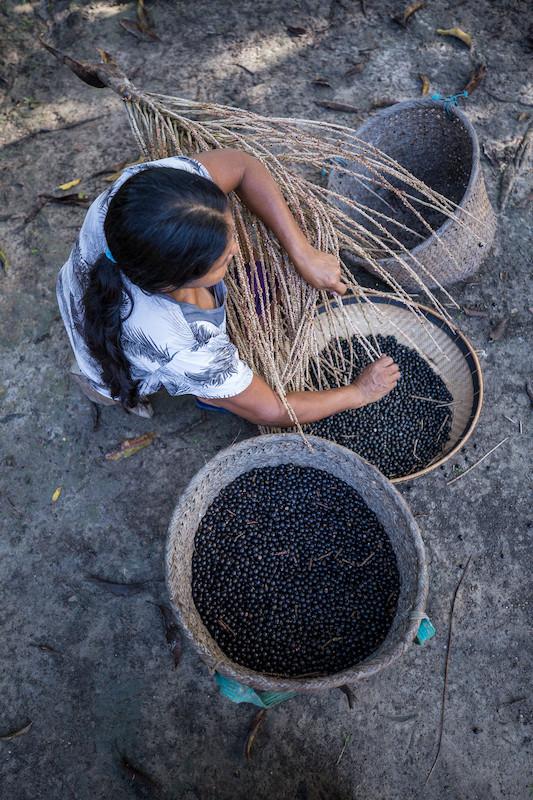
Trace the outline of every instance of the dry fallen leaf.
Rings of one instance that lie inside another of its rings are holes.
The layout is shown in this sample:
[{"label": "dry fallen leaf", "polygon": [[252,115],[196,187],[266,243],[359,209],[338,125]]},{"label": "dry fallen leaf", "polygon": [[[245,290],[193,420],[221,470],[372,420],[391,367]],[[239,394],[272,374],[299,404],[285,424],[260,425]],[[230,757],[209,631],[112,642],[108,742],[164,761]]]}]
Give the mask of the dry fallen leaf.
[{"label": "dry fallen leaf", "polygon": [[153,27],[152,21],[146,8],[145,7],[144,0],[137,0],[136,7],[136,11],[137,21],[140,29],[144,31],[151,31]]},{"label": "dry fallen leaf", "polygon": [[477,88],[484,78],[487,72],[487,68],[485,64],[479,63],[475,68],[471,75],[467,84],[465,85],[464,90],[468,92],[470,96],[476,88]]},{"label": "dry fallen leaf", "polygon": [[356,698],[354,693],[350,686],[345,684],[339,687],[339,688],[347,698],[349,709],[353,710]]},{"label": "dry fallen leaf", "polygon": [[150,432],[137,437],[124,440],[120,445],[119,449],[108,453],[104,456],[106,460],[117,461],[130,457],[151,444],[157,436],[157,432]]},{"label": "dry fallen leaf", "polygon": [[56,503],[60,496],[62,491],[62,487],[57,487],[53,493],[51,500],[52,503]]},{"label": "dry fallen leaf", "polygon": [[321,107],[325,108],[329,110],[334,110],[342,112],[355,113],[359,113],[360,110],[357,108],[348,104],[343,103],[334,101],[315,101],[315,104]]},{"label": "dry fallen leaf", "polygon": [[364,60],[359,62],[354,62],[352,66],[344,73],[344,77],[350,77],[354,75],[359,74],[364,70],[365,64]]},{"label": "dry fallen leaf", "polygon": [[266,709],[261,709],[254,715],[247,738],[245,745],[245,756],[247,760],[251,759],[252,750],[257,734],[265,719],[266,713]]},{"label": "dry fallen leaf", "polygon": [[128,161],[122,162],[116,166],[116,171],[109,175],[108,175],[103,179],[107,182],[113,182],[118,179],[121,175],[124,169],[130,166],[137,165],[135,164],[143,163],[145,159],[141,158],[134,161]]},{"label": "dry fallen leaf", "polygon": [[35,647],[41,651],[50,654],[57,655],[61,655],[62,653],[56,649],[49,645],[45,643],[30,643],[30,646]]},{"label": "dry fallen leaf", "polygon": [[461,28],[456,27],[449,29],[437,29],[436,33],[443,36],[447,36],[456,38],[462,41],[466,45],[471,49],[472,43],[472,39],[471,35],[465,32]]},{"label": "dry fallen leaf", "polygon": [[149,14],[144,4],[144,0],[137,0],[136,9],[136,20],[128,20],[130,19],[119,20],[119,24],[127,31],[132,34],[138,39],[142,41],[160,41],[159,37],[155,32],[153,23]]},{"label": "dry fallen leaf", "polygon": [[156,41],[160,41],[159,37],[152,31],[142,29],[137,21],[125,19],[126,20],[119,20],[119,24],[128,32],[134,35],[138,40],[151,42]]},{"label": "dry fallen leaf", "polygon": [[11,732],[5,735],[0,736],[0,741],[10,741],[16,738],[25,734],[29,731],[32,726],[32,722],[31,721],[23,727],[17,730]]},{"label": "dry fallen leaf", "polygon": [[114,581],[95,575],[87,575],[86,579],[98,585],[105,590],[108,591],[116,596],[130,596],[146,590],[145,588],[149,581],[137,582],[122,582]]},{"label": "dry fallen leaf", "polygon": [[124,754],[121,754],[121,767],[128,776],[130,783],[133,784],[143,792],[143,797],[146,792],[149,797],[156,798],[161,797],[161,786],[157,781],[140,768],[132,764]]},{"label": "dry fallen leaf", "polygon": [[386,98],[378,98],[374,100],[370,106],[371,110],[386,108],[393,105],[397,102],[395,99],[384,97]]},{"label": "dry fallen leaf", "polygon": [[489,340],[492,341],[500,341],[504,337],[508,324],[509,320],[508,316],[499,321],[490,333]]},{"label": "dry fallen leaf", "polygon": [[104,63],[116,65],[116,63],[113,58],[111,54],[104,50],[100,48],[97,48],[97,51],[100,57],[102,62]]},{"label": "dry fallen leaf", "polygon": [[290,36],[298,37],[299,36],[305,35],[307,32],[305,28],[294,26],[289,25],[288,27],[287,25],[287,32],[288,32]]},{"label": "dry fallen leaf", "polygon": [[463,307],[463,310],[466,316],[472,317],[485,318],[489,316],[489,312],[479,309],[475,308]]},{"label": "dry fallen leaf", "polygon": [[406,27],[408,22],[415,13],[425,7],[426,3],[424,2],[413,2],[404,9],[403,13],[393,17],[394,20],[404,27]]},{"label": "dry fallen leaf", "polygon": [[62,184],[57,187],[59,189],[63,191],[66,191],[76,186],[81,182],[81,178],[78,178]]},{"label": "dry fallen leaf", "polygon": [[327,79],[319,77],[316,78],[312,80],[312,84],[317,86],[331,88],[331,85]]},{"label": "dry fallen leaf", "polygon": [[178,665],[181,657],[182,642],[181,641],[181,633],[171,610],[168,606],[161,604],[157,604],[161,614],[165,630],[165,637],[173,658],[175,669]]},{"label": "dry fallen leaf", "polygon": [[59,196],[51,195],[39,195],[40,208],[41,208],[48,203],[53,203],[65,205],[74,205],[83,207],[87,207],[90,203],[89,199],[86,193],[82,192],[73,192],[68,194]]},{"label": "dry fallen leaf", "polygon": [[422,96],[425,96],[429,94],[430,88],[430,82],[428,76],[424,74],[420,74],[419,77],[421,81],[422,85],[421,88],[421,92]]},{"label": "dry fallen leaf", "polygon": [[0,250],[0,272],[2,272],[7,273],[7,272],[9,268],[9,262],[7,257],[3,250]]}]

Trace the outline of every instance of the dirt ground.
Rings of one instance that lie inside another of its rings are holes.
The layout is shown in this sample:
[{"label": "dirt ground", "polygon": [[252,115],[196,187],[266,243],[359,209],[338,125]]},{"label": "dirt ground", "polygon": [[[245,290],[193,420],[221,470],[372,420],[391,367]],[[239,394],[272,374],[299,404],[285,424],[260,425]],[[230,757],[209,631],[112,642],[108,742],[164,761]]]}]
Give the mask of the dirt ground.
[{"label": "dirt ground", "polygon": [[[0,796],[8,800],[102,800],[138,797],[190,800],[293,799],[298,800],[525,799],[533,793],[531,597],[531,404],[524,388],[530,368],[532,318],[530,187],[521,173],[500,216],[497,244],[475,279],[452,290],[459,303],[486,311],[486,316],[455,315],[479,351],[486,381],[486,400],[477,430],[463,452],[441,469],[400,489],[417,516],[430,559],[431,581],[428,612],[439,633],[426,647],[413,647],[399,663],[357,687],[353,711],[341,692],[299,697],[268,712],[249,763],[242,750],[254,709],[221,699],[205,666],[187,646],[174,670],[157,604],[167,602],[162,568],[166,526],[181,490],[207,459],[231,441],[254,434],[254,427],[230,417],[202,417],[190,398],[155,397],[155,419],[143,420],[103,407],[97,431],[92,408],[68,380],[69,348],[55,300],[55,278],[74,241],[85,212],[81,207],[48,203],[38,210],[38,195],[58,194],[57,185],[82,177],[78,189],[92,198],[106,187],[102,172],[138,155],[120,100],[108,90],[88,88],[37,45],[38,35],[79,58],[97,60],[96,47],[111,52],[140,88],[231,104],[268,114],[312,117],[357,126],[383,101],[420,96],[420,73],[429,75],[432,89],[447,94],[462,90],[477,62],[485,61],[488,74],[465,106],[482,144],[482,165],[492,202],[498,207],[501,176],[530,124],[532,102],[527,2],[435,0],[416,13],[405,28],[391,19],[405,4],[384,0],[285,3],[280,0],[148,3],[160,41],[140,41],[118,23],[136,16],[133,2],[23,2],[8,0],[1,6],[2,178],[0,296],[0,408],[2,510],[0,548],[1,623]],[[439,760],[427,784],[426,779],[436,753],[451,601],[467,557],[472,559],[455,606],[444,729]],[[114,463],[103,458],[125,438],[155,430],[155,442],[132,458]],[[507,442],[467,476],[447,487],[455,468],[468,466],[508,435]],[[89,576],[140,584],[137,592],[118,596]],[[435,29],[457,26],[474,35],[474,47],[435,34]],[[360,113],[338,113],[315,105],[324,98],[354,105]],[[502,340],[489,341],[489,332],[503,317],[510,320]]]}]

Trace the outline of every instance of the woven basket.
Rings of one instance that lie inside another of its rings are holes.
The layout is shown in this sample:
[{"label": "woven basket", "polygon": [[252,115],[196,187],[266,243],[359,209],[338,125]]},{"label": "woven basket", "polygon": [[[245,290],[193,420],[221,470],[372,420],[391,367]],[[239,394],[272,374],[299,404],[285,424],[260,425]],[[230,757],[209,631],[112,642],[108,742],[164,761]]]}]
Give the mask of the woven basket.
[{"label": "woven basket", "polygon": [[[380,472],[345,448],[317,437],[308,437],[311,450],[299,434],[263,435],[243,441],[220,452],[205,465],[193,479],[179,500],[169,526],[166,553],[166,574],[171,603],[193,644],[210,667],[257,690],[279,691],[290,690],[318,690],[334,688],[374,674],[400,657],[412,643],[425,607],[428,585],[425,551],[417,525],[405,501]],[[221,650],[203,623],[193,601],[191,588],[194,539],[201,520],[210,505],[224,487],[240,475],[254,468],[289,463],[326,470],[356,489],[384,526],[395,552],[401,577],[401,588],[396,616],[385,640],[372,655],[352,668],[329,676],[310,678],[280,678],[260,673],[234,663]]]},{"label": "woven basket", "polygon": [[430,465],[410,475],[391,479],[391,483],[398,483],[425,475],[443,464],[457,452],[470,437],[479,419],[483,398],[483,381],[480,363],[472,344],[458,329],[454,330],[440,314],[420,304],[411,304],[422,314],[422,323],[406,305],[384,293],[374,292],[371,300],[361,301],[353,296],[343,298],[343,314],[338,307],[328,317],[328,325],[321,325],[324,307],[319,307],[316,319],[316,330],[319,350],[323,350],[335,336],[348,338],[359,332],[372,340],[372,336],[395,336],[399,342],[412,348],[416,347],[442,379],[453,397],[451,431],[441,455]]},{"label": "woven basket", "polygon": [[[407,253],[404,258],[429,288],[435,288],[439,283],[444,286],[466,279],[477,271],[488,252],[495,235],[496,219],[488,198],[480,164],[478,139],[472,125],[464,113],[456,107],[445,110],[442,103],[428,99],[401,102],[377,113],[355,132],[358,137],[382,150],[430,187],[458,205],[457,221],[425,206],[414,205],[436,233],[431,234],[421,221],[387,188],[373,187],[371,191],[351,176],[334,169],[330,172],[328,188],[389,216],[415,230],[416,234],[404,231],[396,225],[381,221],[384,225],[423,266],[425,271]],[[408,291],[420,290],[420,285],[394,257],[375,257],[389,274]],[[346,263],[361,266],[379,277],[379,273],[367,262],[345,252]],[[394,187],[406,188],[399,179],[391,178]],[[357,215],[357,221],[366,226],[365,219]],[[370,176],[369,172],[358,169],[359,174]],[[416,196],[416,191],[407,186],[411,195]],[[367,225],[373,233],[379,233],[373,226]],[[342,208],[342,202],[332,200]]]}]

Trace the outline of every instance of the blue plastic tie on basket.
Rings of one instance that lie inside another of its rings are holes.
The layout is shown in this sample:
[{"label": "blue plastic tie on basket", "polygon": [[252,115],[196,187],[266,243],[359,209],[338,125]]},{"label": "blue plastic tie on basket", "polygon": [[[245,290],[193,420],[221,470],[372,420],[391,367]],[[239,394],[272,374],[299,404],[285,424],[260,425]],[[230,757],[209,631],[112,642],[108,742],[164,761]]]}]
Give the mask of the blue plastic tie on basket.
[{"label": "blue plastic tie on basket", "polygon": [[468,98],[468,91],[465,90],[457,94],[446,97],[442,96],[440,93],[436,93],[431,96],[431,99],[437,101],[442,101],[443,102],[446,113],[450,114],[453,107],[457,107],[460,98]]},{"label": "blue plastic tie on basket", "polygon": [[417,633],[415,639],[415,643],[421,645],[425,644],[428,641],[435,636],[436,632],[435,628],[427,616],[421,619]]},{"label": "blue plastic tie on basket", "polygon": [[270,708],[295,696],[296,692],[292,691],[284,692],[259,692],[219,673],[215,671],[215,680],[221,694],[232,702],[237,704],[244,703],[248,703],[264,709]]}]

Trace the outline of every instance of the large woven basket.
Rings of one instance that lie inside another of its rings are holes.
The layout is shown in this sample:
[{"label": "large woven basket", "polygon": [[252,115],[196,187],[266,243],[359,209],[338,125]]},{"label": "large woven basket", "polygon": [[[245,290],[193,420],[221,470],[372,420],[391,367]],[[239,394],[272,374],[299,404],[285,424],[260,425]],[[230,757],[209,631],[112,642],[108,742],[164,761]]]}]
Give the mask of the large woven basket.
[{"label": "large woven basket", "polygon": [[[413,256],[405,254],[405,260],[415,271],[428,287],[445,286],[467,278],[477,271],[488,252],[495,234],[496,219],[488,198],[480,164],[478,140],[472,124],[461,110],[455,107],[445,109],[442,102],[425,99],[398,103],[377,113],[355,132],[358,137],[383,151],[430,187],[458,205],[457,221],[423,205],[415,206],[432,228],[434,234],[400,201],[390,189],[364,185],[355,178],[336,169],[330,172],[328,187],[334,191],[386,215],[414,230],[415,234],[403,230],[396,225],[381,220],[387,230],[394,235]],[[382,267],[408,291],[417,291],[421,287],[401,264],[384,251],[382,257],[375,255]],[[358,265],[379,276],[371,264],[345,252],[346,263]],[[408,189],[411,195],[416,196],[416,192],[403,184],[400,179],[390,178],[393,186]],[[358,215],[356,220],[376,233],[376,229]],[[358,173],[369,178],[370,172],[358,168]],[[342,208],[342,201],[335,201]]]},{"label": "large woven basket", "polygon": [[[384,476],[349,450],[317,437],[308,437],[311,449],[297,433],[261,436],[243,441],[220,452],[205,465],[193,479],[179,500],[169,526],[166,553],[166,574],[171,603],[189,637],[203,658],[211,668],[258,690],[321,690],[348,684],[374,674],[400,657],[412,643],[425,608],[428,586],[426,559],[423,543],[416,523],[405,501]],[[372,655],[352,668],[330,676],[310,678],[280,678],[260,673],[234,663],[221,650],[203,623],[193,601],[191,588],[194,541],[199,524],[207,509],[223,488],[241,474],[254,468],[289,463],[326,470],[356,489],[384,526],[394,548],[401,577],[401,589],[396,616],[385,640]]]},{"label": "large woven basket", "polygon": [[420,477],[436,469],[457,453],[470,437],[479,419],[483,398],[483,380],[480,363],[472,344],[459,330],[453,328],[440,314],[420,304],[412,304],[418,311],[420,316],[416,316],[405,304],[384,293],[374,292],[371,299],[361,300],[353,296],[344,297],[342,313],[339,304],[328,316],[328,325],[322,325],[324,307],[319,307],[316,319],[316,330],[319,350],[323,350],[334,337],[348,338],[359,332],[368,337],[393,335],[401,343],[418,351],[444,381],[453,398],[453,404],[449,407],[452,417],[450,434],[441,454],[431,465],[405,476],[391,479],[392,484]]}]

